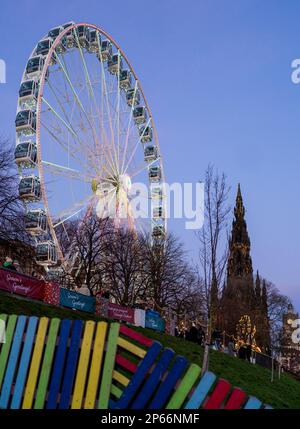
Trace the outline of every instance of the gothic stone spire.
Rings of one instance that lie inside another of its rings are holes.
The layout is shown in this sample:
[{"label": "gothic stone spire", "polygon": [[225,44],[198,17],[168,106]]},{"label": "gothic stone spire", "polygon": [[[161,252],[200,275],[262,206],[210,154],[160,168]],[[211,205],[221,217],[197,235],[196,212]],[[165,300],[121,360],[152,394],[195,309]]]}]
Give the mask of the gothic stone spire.
[{"label": "gothic stone spire", "polygon": [[245,218],[245,210],[242,197],[240,185],[239,183],[236,200],[236,205],[234,209],[234,214],[235,218],[233,221],[231,238],[229,244],[229,248],[230,252],[228,264],[228,277],[241,278],[253,274],[251,255],[250,257],[250,249],[251,245],[247,229]]}]

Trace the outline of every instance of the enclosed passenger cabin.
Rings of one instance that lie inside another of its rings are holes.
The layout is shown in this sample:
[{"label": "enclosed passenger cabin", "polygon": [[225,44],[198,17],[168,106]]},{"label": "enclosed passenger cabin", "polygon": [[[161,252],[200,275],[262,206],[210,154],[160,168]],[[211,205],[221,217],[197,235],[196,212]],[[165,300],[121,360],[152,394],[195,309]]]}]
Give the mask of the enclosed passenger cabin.
[{"label": "enclosed passenger cabin", "polygon": [[53,42],[52,38],[48,37],[38,42],[36,49],[36,55],[39,55],[46,56],[51,48]]},{"label": "enclosed passenger cabin", "polygon": [[117,53],[117,54],[112,55],[108,60],[108,69],[111,74],[119,74],[122,68],[122,59],[121,55]]},{"label": "enclosed passenger cabin", "polygon": [[37,98],[38,97],[39,85],[35,80],[28,80],[23,82],[22,81],[19,91],[19,101],[24,108],[31,108],[36,106]]},{"label": "enclosed passenger cabin", "polygon": [[34,209],[36,210],[31,210],[26,213],[25,220],[25,227],[26,231],[27,231],[34,235],[44,234],[47,230],[47,217],[45,213],[42,209]]},{"label": "enclosed passenger cabin", "polygon": [[120,88],[126,91],[131,87],[132,79],[131,72],[128,70],[121,70],[120,73],[119,80]]},{"label": "enclosed passenger cabin", "polygon": [[100,61],[104,62],[108,61],[112,54],[112,45],[110,41],[108,40],[103,40],[101,44],[101,52],[99,53],[97,53],[97,57],[99,60]]},{"label": "enclosed passenger cabin", "polygon": [[146,146],[144,152],[144,160],[147,162],[151,162],[157,159],[157,147],[152,145],[150,146]]},{"label": "enclosed passenger cabin", "polygon": [[56,248],[53,242],[49,240],[47,241],[37,243],[36,248],[36,261],[38,264],[47,266],[50,265],[56,265],[57,261],[57,253]]},{"label": "enclosed passenger cabin", "polygon": [[22,142],[17,145],[15,149],[15,160],[18,166],[24,167],[27,168],[31,168],[35,166],[37,161],[37,149],[36,144],[30,141],[26,141],[28,142]]},{"label": "enclosed passenger cabin", "polygon": [[76,32],[75,39],[77,43],[79,42],[80,46],[84,48],[87,48],[89,39],[89,28],[83,25],[76,27],[75,32]]},{"label": "enclosed passenger cabin", "polygon": [[44,64],[44,59],[41,55],[39,56],[35,56],[29,59],[26,66],[26,74],[28,79],[30,78],[37,77],[39,78],[42,72]]},{"label": "enclosed passenger cabin", "polygon": [[[75,46],[75,42],[74,33],[73,29],[70,29],[65,35],[65,46],[68,48],[72,48]],[[67,23],[62,26],[64,30],[69,27],[73,26],[76,23],[72,21]]]},{"label": "enclosed passenger cabin", "polygon": [[[52,29],[48,32],[48,37],[52,39],[54,41],[60,34],[64,29],[63,25]],[[65,43],[66,41],[65,36],[56,47],[57,48],[55,48],[58,53],[62,53],[66,50]]]},{"label": "enclosed passenger cabin", "polygon": [[149,126],[145,126],[147,127],[142,126],[139,128],[139,132],[140,138],[142,143],[144,143],[152,141],[152,137],[153,135],[151,126],[147,125]]},{"label": "enclosed passenger cabin", "polygon": [[32,175],[31,176],[23,177],[20,182],[19,185],[19,194],[21,199],[28,201],[37,201],[40,199],[41,195],[41,190],[40,181],[39,177]]},{"label": "enclosed passenger cabin", "polygon": [[138,89],[137,88],[133,89],[132,88],[128,90],[127,89],[126,96],[126,100],[128,105],[130,106],[134,105],[135,107],[140,101],[140,94]]},{"label": "enclosed passenger cabin", "polygon": [[149,168],[149,178],[151,182],[155,182],[160,180],[161,178],[161,170],[160,166],[153,166]]},{"label": "enclosed passenger cabin", "polygon": [[[52,38],[48,38],[42,40],[37,44],[36,51],[36,55],[38,55],[47,56],[50,50],[53,43],[53,42]],[[52,65],[56,63],[57,62],[55,54],[53,54],[50,61],[50,65]]]},{"label": "enclosed passenger cabin", "polygon": [[100,52],[99,51],[99,47],[101,50],[101,37],[99,33],[96,29],[90,29],[88,36],[88,44],[87,48],[89,52],[94,53]]},{"label": "enclosed passenger cabin", "polygon": [[35,133],[36,129],[36,116],[35,111],[29,109],[23,110],[22,110],[18,112],[15,120],[16,132],[21,132],[25,135],[29,135]]},{"label": "enclosed passenger cabin", "polygon": [[153,218],[155,219],[159,219],[163,218],[164,214],[164,211],[162,206],[157,206],[159,207],[154,207],[153,210]]},{"label": "enclosed passenger cabin", "polygon": [[165,236],[165,229],[163,225],[157,225],[153,227],[152,233],[152,237],[155,239],[163,239]]},{"label": "enclosed passenger cabin", "polygon": [[147,118],[147,111],[145,107],[143,106],[138,106],[134,108],[133,112],[133,116],[134,120],[137,125],[141,125],[141,124],[145,123],[145,122]]},{"label": "enclosed passenger cabin", "polygon": [[163,192],[161,186],[157,185],[159,186],[155,186],[151,188],[151,198],[154,199],[162,199],[163,195]]}]

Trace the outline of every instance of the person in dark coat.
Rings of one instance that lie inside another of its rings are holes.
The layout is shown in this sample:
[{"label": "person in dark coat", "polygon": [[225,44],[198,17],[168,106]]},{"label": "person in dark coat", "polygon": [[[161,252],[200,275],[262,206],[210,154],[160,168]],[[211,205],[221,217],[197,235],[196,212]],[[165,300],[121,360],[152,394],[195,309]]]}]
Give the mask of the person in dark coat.
[{"label": "person in dark coat", "polygon": [[188,338],[189,341],[196,342],[198,341],[198,330],[195,324],[196,323],[192,323],[192,325],[189,331]]}]

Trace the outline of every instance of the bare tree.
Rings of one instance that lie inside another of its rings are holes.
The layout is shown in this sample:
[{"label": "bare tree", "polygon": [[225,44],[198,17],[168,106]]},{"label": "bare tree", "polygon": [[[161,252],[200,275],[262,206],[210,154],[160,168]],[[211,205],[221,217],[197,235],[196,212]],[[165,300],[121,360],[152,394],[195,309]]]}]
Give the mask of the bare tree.
[{"label": "bare tree", "polygon": [[173,234],[168,234],[163,242],[159,244],[154,244],[148,234],[143,237],[143,251],[144,267],[146,274],[146,301],[156,310],[161,311],[167,308],[171,308],[177,313],[184,311],[192,295],[195,295],[196,286],[198,278],[196,274],[187,262],[187,256],[182,243]]},{"label": "bare tree", "polygon": [[70,252],[68,253],[69,264],[62,267],[64,271],[63,276],[65,280],[72,278],[72,283],[79,287],[86,286],[92,296],[106,289],[106,267],[105,263],[107,255],[108,244],[112,235],[112,224],[110,219],[106,218],[105,219],[99,218],[93,213],[83,219],[66,226],[65,235],[61,234],[60,237],[62,245],[66,247],[68,242]]},{"label": "bare tree", "polygon": [[271,344],[271,348],[274,350],[279,349],[282,331],[283,315],[288,311],[288,307],[291,302],[290,298],[280,293],[279,289],[272,283],[266,280],[265,281],[267,291],[267,295],[268,313],[270,333]]},{"label": "bare tree", "polygon": [[207,324],[206,341],[205,349],[202,367],[202,374],[208,369],[209,361],[209,345],[211,341],[211,334],[216,322],[219,302],[219,294],[223,283],[228,253],[226,231],[227,233],[227,221],[230,210],[228,203],[228,196],[230,189],[227,185],[225,173],[220,175],[210,164],[205,173],[205,195],[204,218],[204,225],[201,230],[197,232],[200,246],[199,251],[199,273],[203,280],[202,284],[206,301]]},{"label": "bare tree", "polygon": [[26,233],[24,225],[24,207],[19,197],[18,186],[18,176],[14,156],[13,147],[9,141],[2,138],[0,141],[0,230],[1,238],[7,240],[20,240],[29,244],[31,243],[31,239],[30,235]]}]

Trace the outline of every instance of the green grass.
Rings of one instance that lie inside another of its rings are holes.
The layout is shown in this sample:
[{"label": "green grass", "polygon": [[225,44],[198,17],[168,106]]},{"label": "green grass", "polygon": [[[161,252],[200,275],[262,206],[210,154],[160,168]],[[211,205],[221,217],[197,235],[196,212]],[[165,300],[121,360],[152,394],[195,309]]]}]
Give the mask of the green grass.
[{"label": "green grass", "polygon": [[[248,395],[253,395],[265,403],[269,404],[275,408],[289,408],[300,409],[300,382],[287,374],[282,374],[279,381],[277,372],[274,375],[274,381],[270,382],[271,376],[271,371],[261,367],[215,351],[210,351],[210,370],[214,372],[217,376],[227,379],[235,386],[242,388]],[[0,293],[0,313],[29,315],[53,317],[89,320],[101,320],[86,313],[47,305],[22,299],[9,295]],[[172,348],[176,353],[184,356],[191,362],[201,365],[203,353],[203,348],[193,343],[188,342],[182,339],[155,332],[149,329],[135,328],[144,334],[160,342],[166,347]]]}]

